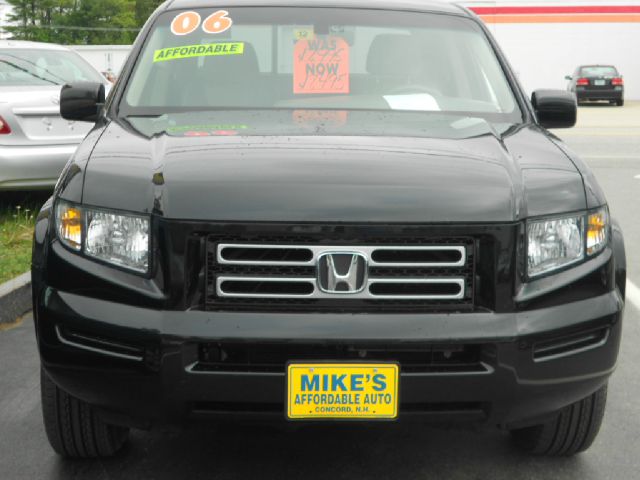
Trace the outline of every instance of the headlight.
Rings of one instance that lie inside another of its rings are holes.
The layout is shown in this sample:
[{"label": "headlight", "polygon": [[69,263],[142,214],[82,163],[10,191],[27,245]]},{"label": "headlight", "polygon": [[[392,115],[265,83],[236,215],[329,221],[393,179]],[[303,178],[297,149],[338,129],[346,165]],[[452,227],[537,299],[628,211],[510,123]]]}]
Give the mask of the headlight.
[{"label": "headlight", "polygon": [[528,277],[534,277],[558,270],[583,260],[587,255],[592,256],[600,252],[606,246],[608,239],[609,224],[608,213],[606,208],[594,213],[531,221],[527,225],[528,245],[527,249],[528,261]]},{"label": "headlight", "polygon": [[87,228],[86,232],[85,253],[89,256],[117,265],[144,273],[148,272],[149,242],[149,218],[135,216],[123,215],[99,211],[87,210],[85,214]]},{"label": "headlight", "polygon": [[56,220],[58,236],[62,243],[76,251],[81,251],[86,255],[108,263],[132,270],[141,273],[147,273],[149,269],[149,252],[150,226],[149,217],[126,214],[71,205],[65,202],[58,202],[56,209]]}]

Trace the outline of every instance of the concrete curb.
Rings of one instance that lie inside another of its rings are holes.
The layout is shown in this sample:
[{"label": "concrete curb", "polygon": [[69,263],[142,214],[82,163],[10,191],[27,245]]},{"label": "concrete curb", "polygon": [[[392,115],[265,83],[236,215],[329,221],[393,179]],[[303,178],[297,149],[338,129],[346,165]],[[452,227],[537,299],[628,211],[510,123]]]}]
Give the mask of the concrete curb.
[{"label": "concrete curb", "polygon": [[27,313],[32,308],[31,285],[31,274],[27,273],[6,283],[0,285],[0,324],[13,322],[21,316]]}]

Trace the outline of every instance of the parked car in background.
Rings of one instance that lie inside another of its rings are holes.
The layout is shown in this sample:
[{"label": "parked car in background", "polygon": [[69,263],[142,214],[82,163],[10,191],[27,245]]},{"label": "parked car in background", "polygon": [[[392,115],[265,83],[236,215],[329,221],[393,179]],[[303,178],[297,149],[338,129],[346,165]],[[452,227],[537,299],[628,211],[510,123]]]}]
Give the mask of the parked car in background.
[{"label": "parked car in background", "polygon": [[576,95],[578,103],[589,101],[608,101],[613,104],[620,106],[624,106],[624,79],[615,66],[590,65],[578,67],[573,74],[565,77],[569,81],[568,90]]},{"label": "parked car in background", "polygon": [[91,127],[84,123],[64,120],[60,115],[59,109],[61,88],[64,84],[79,82],[97,82],[107,85],[108,81],[78,54],[62,46],[49,44],[17,41],[0,41],[0,190],[27,190],[53,187],[65,165]]}]

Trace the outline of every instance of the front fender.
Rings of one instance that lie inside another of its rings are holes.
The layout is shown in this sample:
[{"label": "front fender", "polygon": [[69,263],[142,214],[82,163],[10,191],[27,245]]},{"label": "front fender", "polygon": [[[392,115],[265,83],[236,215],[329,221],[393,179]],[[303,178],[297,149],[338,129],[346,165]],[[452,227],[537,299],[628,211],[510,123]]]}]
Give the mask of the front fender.
[{"label": "front fender", "polygon": [[53,220],[53,197],[50,197],[43,205],[37,217],[34,231],[32,255],[32,275],[34,270],[38,270],[42,269],[45,263],[46,256],[49,240],[49,230]]},{"label": "front fender", "polygon": [[[32,293],[34,322],[37,326],[38,321],[37,308],[37,300],[40,294],[43,283],[43,276],[50,243],[50,229],[53,222],[53,197],[50,197],[44,204],[38,214],[34,230],[31,269]],[[36,327],[36,336],[39,331]]]},{"label": "front fender", "polygon": [[615,266],[615,276],[616,286],[619,290],[623,299],[625,298],[626,286],[627,269],[626,252],[622,229],[617,221],[613,219],[612,224],[612,248],[614,252]]}]

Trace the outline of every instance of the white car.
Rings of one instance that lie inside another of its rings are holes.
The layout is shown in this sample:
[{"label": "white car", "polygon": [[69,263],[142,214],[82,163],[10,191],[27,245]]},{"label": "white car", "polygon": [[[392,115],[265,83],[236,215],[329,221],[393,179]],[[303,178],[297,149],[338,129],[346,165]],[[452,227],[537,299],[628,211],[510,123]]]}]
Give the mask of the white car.
[{"label": "white car", "polygon": [[60,94],[63,84],[80,82],[99,82],[108,86],[108,81],[95,69],[75,52],[62,46],[50,44],[18,41],[0,41],[0,190],[28,190],[53,188],[66,163],[91,128],[90,124],[66,121],[60,115]]}]

